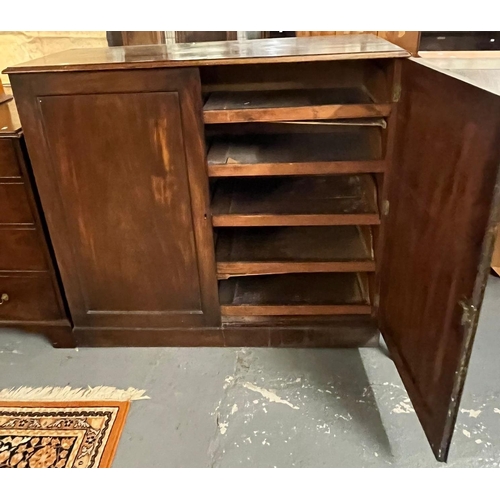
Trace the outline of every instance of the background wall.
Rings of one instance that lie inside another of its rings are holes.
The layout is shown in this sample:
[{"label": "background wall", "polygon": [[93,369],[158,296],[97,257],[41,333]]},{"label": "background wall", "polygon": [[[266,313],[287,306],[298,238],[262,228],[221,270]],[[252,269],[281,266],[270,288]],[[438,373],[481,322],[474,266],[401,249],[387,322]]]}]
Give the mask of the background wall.
[{"label": "background wall", "polygon": [[[51,53],[58,52],[73,48],[103,47],[107,47],[106,35],[106,31],[27,31],[23,32],[19,31],[0,31],[0,71],[10,66],[33,59],[45,56]],[[4,84],[8,84],[8,79],[7,75],[1,75],[1,80]]]}]

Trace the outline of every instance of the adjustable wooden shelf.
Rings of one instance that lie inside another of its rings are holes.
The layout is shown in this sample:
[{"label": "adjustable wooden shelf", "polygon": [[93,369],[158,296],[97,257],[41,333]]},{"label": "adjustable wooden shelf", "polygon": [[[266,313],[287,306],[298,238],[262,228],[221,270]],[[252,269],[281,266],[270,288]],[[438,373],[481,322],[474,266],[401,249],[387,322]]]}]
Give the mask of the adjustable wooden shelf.
[{"label": "adjustable wooden shelf", "polygon": [[269,177],[219,179],[215,187],[212,203],[212,218],[214,227],[227,226],[295,226],[380,224],[376,198],[376,185],[369,174],[347,176]]},{"label": "adjustable wooden shelf", "polygon": [[310,120],[375,117],[385,117],[389,115],[392,108],[390,103],[374,103],[368,93],[361,88],[341,88],[326,89],[290,89],[259,91],[217,92],[211,94],[205,104],[203,113],[205,124],[243,122],[270,122],[290,120]]},{"label": "adjustable wooden shelf", "polygon": [[229,134],[226,127],[222,130],[207,130],[207,139],[209,143],[208,160],[208,172],[210,177],[282,175],[309,175],[384,172],[386,164],[382,157],[382,136],[384,121],[372,121],[363,126],[358,119],[357,124],[344,125],[345,121],[339,121],[330,123],[326,121],[281,123],[270,126],[266,124],[256,124],[252,127],[233,127],[233,135]]},{"label": "adjustable wooden shelf", "polygon": [[216,257],[218,278],[224,278],[240,275],[321,272],[375,272],[375,265],[373,251],[372,235],[370,226],[352,226],[288,227],[270,227],[218,229],[217,234]]},{"label": "adjustable wooden shelf", "polygon": [[307,274],[288,274],[242,277],[232,278],[221,282],[219,288],[222,315],[235,316],[330,315],[370,314],[371,310],[366,286],[361,275],[354,273],[312,273]]}]

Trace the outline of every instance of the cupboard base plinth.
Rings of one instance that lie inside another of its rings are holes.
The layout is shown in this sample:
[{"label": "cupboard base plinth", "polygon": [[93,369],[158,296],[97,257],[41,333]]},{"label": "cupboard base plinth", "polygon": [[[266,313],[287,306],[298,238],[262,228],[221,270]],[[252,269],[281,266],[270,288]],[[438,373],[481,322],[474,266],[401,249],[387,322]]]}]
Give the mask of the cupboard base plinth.
[{"label": "cupboard base plinth", "polygon": [[92,328],[75,328],[73,333],[78,346],[93,347],[279,347],[344,348],[375,347],[379,345],[379,332],[373,324],[368,324],[354,326],[338,325],[279,327],[239,327],[192,329],[114,329]]}]

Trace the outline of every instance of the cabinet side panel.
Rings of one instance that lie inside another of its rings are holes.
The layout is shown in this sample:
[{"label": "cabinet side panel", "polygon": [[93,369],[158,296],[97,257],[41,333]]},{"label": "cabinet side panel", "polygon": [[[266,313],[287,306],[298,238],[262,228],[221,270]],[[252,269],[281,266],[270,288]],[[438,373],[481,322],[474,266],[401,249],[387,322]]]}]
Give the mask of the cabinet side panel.
[{"label": "cabinet side panel", "polygon": [[176,313],[181,311],[201,314],[201,302],[186,168],[184,157],[178,94],[172,93],[143,93],[103,94],[45,97],[39,99],[43,125],[53,163],[69,226],[68,241],[77,256],[78,270],[87,313],[98,314]]},{"label": "cabinet side panel", "polygon": [[[219,323],[215,268],[210,220],[206,217],[208,202],[208,180],[205,167],[201,118],[201,99],[198,72],[192,69],[68,74],[20,75],[12,78],[42,204],[75,326],[126,328],[183,328],[215,325]],[[204,250],[208,242],[212,254]]]}]

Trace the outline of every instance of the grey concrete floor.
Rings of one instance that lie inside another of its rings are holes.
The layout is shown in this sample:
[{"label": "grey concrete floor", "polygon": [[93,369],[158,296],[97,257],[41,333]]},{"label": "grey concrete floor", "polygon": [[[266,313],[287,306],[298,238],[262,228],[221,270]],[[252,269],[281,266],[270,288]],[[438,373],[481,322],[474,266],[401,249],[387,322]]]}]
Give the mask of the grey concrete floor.
[{"label": "grey concrete floor", "polygon": [[440,464],[435,461],[394,365],[381,349],[339,350],[317,349],[129,348],[54,350],[42,337],[5,330],[0,331],[0,387],[68,385],[73,387],[103,385],[146,389],[151,399],[133,402],[113,467],[500,467],[500,279],[490,278],[459,417],[448,464]]}]

